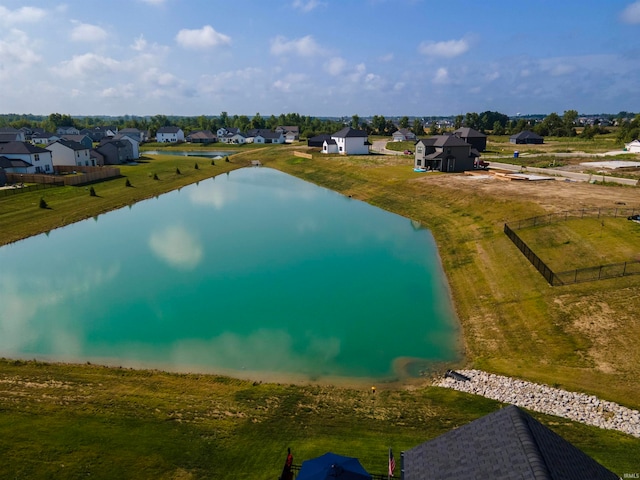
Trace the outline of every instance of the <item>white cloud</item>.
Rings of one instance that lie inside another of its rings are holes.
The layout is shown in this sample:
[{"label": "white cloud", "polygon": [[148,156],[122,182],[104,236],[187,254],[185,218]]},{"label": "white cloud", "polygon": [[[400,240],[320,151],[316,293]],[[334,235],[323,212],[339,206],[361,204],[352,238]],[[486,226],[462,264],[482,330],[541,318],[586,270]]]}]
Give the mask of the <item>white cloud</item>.
[{"label": "white cloud", "polygon": [[41,60],[41,56],[31,49],[32,42],[24,32],[13,28],[9,33],[7,40],[0,39],[0,77],[7,75],[14,75],[16,70],[21,70],[36,64]]},{"label": "white cloud", "polygon": [[330,75],[335,76],[341,74],[344,70],[346,66],[346,61],[340,57],[336,57],[331,59],[325,64],[324,68]]},{"label": "white cloud", "polygon": [[437,70],[435,75],[433,79],[433,83],[438,84],[446,84],[450,82],[449,74],[447,69],[443,67],[442,67]]},{"label": "white cloud", "polygon": [[143,35],[141,35],[135,39],[133,44],[131,46],[132,49],[136,51],[141,52],[145,50],[148,44]]},{"label": "white cloud", "polygon": [[182,227],[168,227],[162,231],[154,233],[150,236],[149,243],[152,252],[168,264],[173,267],[184,270],[192,270],[201,262],[203,255],[203,249],[201,244],[198,239]]},{"label": "white cloud", "polygon": [[292,4],[293,8],[301,11],[305,13],[309,12],[320,6],[326,5],[326,3],[318,0],[294,0]]},{"label": "white cloud", "polygon": [[73,41],[84,42],[97,42],[105,40],[107,37],[107,32],[99,26],[88,24],[80,23],[72,29],[71,34],[71,38]]},{"label": "white cloud", "polygon": [[363,63],[356,65],[355,70],[354,72],[349,75],[348,74],[348,79],[352,82],[356,83],[359,82],[366,73],[366,65]]},{"label": "white cloud", "polygon": [[216,47],[222,45],[229,45],[231,42],[231,38],[214,30],[210,25],[207,25],[202,28],[193,30],[186,29],[180,30],[176,37],[177,43],[184,48],[191,49],[206,49]]},{"label": "white cloud", "polygon": [[122,64],[118,61],[111,58],[93,53],[87,53],[82,55],[74,55],[71,60],[61,62],[59,66],[52,67],[53,72],[62,77],[70,78],[85,77],[91,76],[95,77],[101,74],[117,71],[122,68]]},{"label": "white cloud", "polygon": [[274,89],[284,92],[290,92],[296,90],[301,90],[303,86],[305,81],[307,80],[307,76],[303,74],[290,74],[281,79],[276,80],[273,84]]},{"label": "white cloud", "polygon": [[379,59],[380,61],[385,63],[390,62],[394,59],[394,55],[393,53],[389,53],[379,57]]},{"label": "white cloud", "polygon": [[19,23],[32,23],[37,22],[45,18],[46,14],[45,10],[33,7],[23,7],[12,11],[1,5],[0,6],[0,25],[8,26],[12,26]]},{"label": "white cloud", "polygon": [[303,57],[308,57],[316,55],[325,55],[326,51],[317,44],[311,35],[289,41],[284,36],[278,36],[271,41],[271,48],[270,50],[273,55],[281,55],[294,54]]},{"label": "white cloud", "polygon": [[250,67],[248,68],[232,71],[223,72],[213,75],[202,75],[199,84],[199,90],[204,93],[214,94],[215,95],[224,96],[236,93],[245,92],[254,85],[256,81],[264,79],[264,71],[258,68]]},{"label": "white cloud", "polygon": [[393,88],[394,91],[403,91],[406,85],[404,82],[396,82]]},{"label": "white cloud", "polygon": [[421,53],[428,56],[432,56],[450,58],[458,56],[469,50],[469,44],[464,38],[459,40],[452,40],[436,42],[423,42],[419,45],[418,50]]},{"label": "white cloud", "polygon": [[633,24],[640,24],[640,1],[635,1],[635,2],[627,6],[623,11],[620,16],[622,21],[626,23]]}]

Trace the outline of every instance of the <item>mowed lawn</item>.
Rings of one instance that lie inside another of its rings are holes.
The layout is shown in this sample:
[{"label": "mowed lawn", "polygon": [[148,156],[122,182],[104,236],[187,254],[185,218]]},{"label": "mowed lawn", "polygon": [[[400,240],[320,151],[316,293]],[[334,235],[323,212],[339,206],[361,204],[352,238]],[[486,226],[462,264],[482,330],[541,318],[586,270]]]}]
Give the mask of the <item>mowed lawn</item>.
[{"label": "mowed lawn", "polygon": [[624,217],[602,217],[600,218],[579,218],[516,230],[519,237],[555,272],[640,260],[640,223],[628,220]]}]

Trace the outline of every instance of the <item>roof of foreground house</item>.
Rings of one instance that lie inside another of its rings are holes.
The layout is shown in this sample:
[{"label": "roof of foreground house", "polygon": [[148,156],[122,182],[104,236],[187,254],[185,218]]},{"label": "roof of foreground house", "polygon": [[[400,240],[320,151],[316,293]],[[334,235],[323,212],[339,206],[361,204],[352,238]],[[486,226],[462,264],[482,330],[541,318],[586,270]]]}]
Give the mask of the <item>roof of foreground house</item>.
[{"label": "roof of foreground house", "polygon": [[13,141],[9,141],[11,142],[0,143],[0,154],[29,154],[50,153],[49,151],[41,147],[39,147],[27,142]]},{"label": "roof of foreground house", "polygon": [[367,133],[362,130],[357,130],[350,127],[346,127],[330,136],[333,138],[345,138],[368,137]]},{"label": "roof of foreground house", "polygon": [[618,479],[617,475],[610,471],[516,406],[511,405],[497,411],[404,452],[403,467],[405,480],[475,478],[539,480]]},{"label": "roof of foreground house", "polygon": [[509,138],[516,139],[520,139],[531,138],[542,139],[543,137],[533,132],[528,130],[524,130],[524,131],[518,133],[510,136],[512,137]]},{"label": "roof of foreground house", "polygon": [[452,132],[455,134],[461,137],[462,138],[485,138],[488,136],[474,129],[467,127],[462,127]]}]

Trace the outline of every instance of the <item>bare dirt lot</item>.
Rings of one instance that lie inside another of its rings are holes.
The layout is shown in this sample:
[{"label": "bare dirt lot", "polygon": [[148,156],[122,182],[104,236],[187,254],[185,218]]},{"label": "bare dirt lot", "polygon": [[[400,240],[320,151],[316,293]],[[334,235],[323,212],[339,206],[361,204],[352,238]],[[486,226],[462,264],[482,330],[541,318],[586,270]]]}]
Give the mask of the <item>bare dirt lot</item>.
[{"label": "bare dirt lot", "polygon": [[640,209],[640,191],[637,187],[611,186],[559,180],[533,181],[508,181],[489,173],[477,178],[473,175],[443,175],[425,176],[416,181],[428,183],[434,182],[439,185],[469,191],[482,196],[532,201],[540,205],[549,213],[554,213],[586,207],[611,208],[633,208]]}]

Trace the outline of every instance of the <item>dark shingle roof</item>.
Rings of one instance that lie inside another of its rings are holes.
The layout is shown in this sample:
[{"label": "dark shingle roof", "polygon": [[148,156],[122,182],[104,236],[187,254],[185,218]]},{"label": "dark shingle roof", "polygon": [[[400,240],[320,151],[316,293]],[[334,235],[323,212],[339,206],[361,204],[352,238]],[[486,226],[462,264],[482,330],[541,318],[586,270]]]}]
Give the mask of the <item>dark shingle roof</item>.
[{"label": "dark shingle roof", "polygon": [[488,137],[484,134],[478,131],[471,128],[466,127],[462,127],[452,132],[462,138],[485,138]]},{"label": "dark shingle roof", "polygon": [[33,165],[21,159],[10,159],[4,156],[0,156],[0,168],[8,169],[9,168],[23,168],[32,166]]},{"label": "dark shingle roof", "polygon": [[181,129],[179,127],[173,126],[168,126],[164,127],[160,127],[157,131],[157,133],[166,134],[179,133],[177,132]]},{"label": "dark shingle roof", "polygon": [[357,130],[350,127],[346,127],[330,136],[337,138],[347,138],[364,137],[368,137],[367,133],[362,130]]},{"label": "dark shingle roof", "polygon": [[526,138],[532,139],[530,138],[537,139],[542,139],[544,138],[528,130],[525,130],[521,132],[513,135],[509,138],[514,139],[528,139]]},{"label": "dark shingle roof", "polygon": [[511,405],[422,444],[404,453],[403,464],[405,480],[475,478],[539,480],[618,479],[617,475],[607,469],[516,406]]},{"label": "dark shingle roof", "polygon": [[66,147],[75,151],[86,150],[87,150],[87,147],[80,143],[73,140],[63,139],[59,139],[51,143],[47,146],[57,143],[58,143]]},{"label": "dark shingle roof", "polygon": [[41,147],[36,146],[26,142],[12,141],[10,142],[0,143],[0,154],[29,154],[50,153],[49,151]]}]

